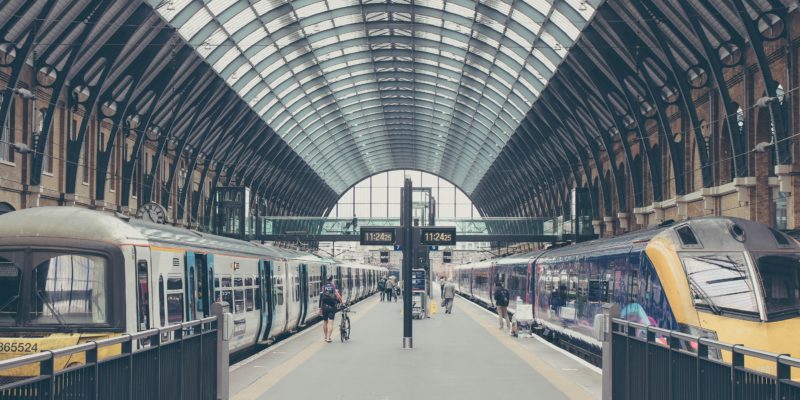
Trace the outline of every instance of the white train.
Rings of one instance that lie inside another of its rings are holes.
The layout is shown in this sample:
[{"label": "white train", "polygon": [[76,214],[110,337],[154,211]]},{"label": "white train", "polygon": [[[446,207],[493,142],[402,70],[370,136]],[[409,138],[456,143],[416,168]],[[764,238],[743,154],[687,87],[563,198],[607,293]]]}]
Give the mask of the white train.
[{"label": "white train", "polygon": [[[211,304],[215,299],[229,302],[234,319],[234,332],[230,344],[231,352],[237,352],[294,331],[317,318],[320,287],[326,276],[333,274],[344,298],[356,301],[376,292],[378,279],[387,273],[386,269],[364,265],[345,264],[311,254],[292,251],[136,220],[126,221],[105,213],[70,207],[42,207],[22,210],[0,216],[0,350],[15,350],[0,353],[0,360],[37,351],[48,350],[125,333],[131,333],[203,318],[210,315]],[[4,342],[13,342],[16,346],[4,346]]]}]

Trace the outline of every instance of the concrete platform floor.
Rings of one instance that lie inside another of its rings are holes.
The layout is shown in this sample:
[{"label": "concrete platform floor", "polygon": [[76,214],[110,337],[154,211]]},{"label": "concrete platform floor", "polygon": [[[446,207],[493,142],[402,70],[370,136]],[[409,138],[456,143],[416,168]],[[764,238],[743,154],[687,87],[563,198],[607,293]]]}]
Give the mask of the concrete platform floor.
[{"label": "concrete platform floor", "polygon": [[599,399],[601,395],[601,376],[596,369],[535,338],[515,338],[498,328],[496,316],[464,299],[456,298],[453,314],[444,314],[442,310],[429,319],[413,321],[414,349],[402,350],[402,303],[383,303],[375,296],[353,307],[351,340],[345,344],[339,341],[337,324],[333,343],[324,343],[320,324],[231,367],[231,398],[236,399],[281,399],[411,400],[473,400],[524,398],[549,399]]}]

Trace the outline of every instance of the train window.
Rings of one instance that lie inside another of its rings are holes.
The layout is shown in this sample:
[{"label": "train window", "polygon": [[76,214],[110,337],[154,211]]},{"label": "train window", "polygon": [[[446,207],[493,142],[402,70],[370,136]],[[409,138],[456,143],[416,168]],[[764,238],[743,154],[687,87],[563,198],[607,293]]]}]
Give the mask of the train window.
[{"label": "train window", "polygon": [[246,277],[245,280],[245,286],[253,286],[253,278],[251,277]]},{"label": "train window", "polygon": [[233,291],[230,289],[223,289],[221,292],[221,298],[223,302],[227,302],[228,304],[228,310],[230,313],[233,308],[234,303],[233,300]]},{"label": "train window", "polygon": [[235,277],[233,281],[234,287],[241,287],[244,285],[244,281],[242,277]]},{"label": "train window", "polygon": [[184,298],[183,293],[167,293],[167,303],[168,321],[170,325],[177,324],[183,322],[184,316]]},{"label": "train window", "polygon": [[232,285],[232,281],[230,276],[223,276],[221,280],[221,285],[218,285],[219,288],[219,286],[224,287],[231,287]]},{"label": "train window", "polygon": [[214,279],[214,284],[216,288],[220,287],[220,279],[217,275]]},{"label": "train window", "polygon": [[109,322],[107,303],[108,284],[107,263],[103,257],[72,254],[66,254],[49,258],[37,265],[33,271],[31,299],[31,324],[100,324]]},{"label": "train window", "polygon": [[0,323],[14,323],[16,319],[18,308],[18,300],[20,295],[22,282],[20,270],[17,265],[7,259],[0,257],[0,308]]},{"label": "train window", "polygon": [[768,317],[773,318],[787,316],[796,316],[800,310],[800,261],[797,255],[782,254],[778,255],[763,255],[757,258],[757,264],[763,287]]},{"label": "train window", "polygon": [[167,282],[167,290],[182,290],[183,288],[183,283],[182,278],[178,277],[168,277]]},{"label": "train window", "polygon": [[245,311],[245,309],[244,290],[240,289],[236,289],[234,292],[234,312],[237,313],[241,313]]},{"label": "train window", "polygon": [[137,296],[139,330],[145,330],[149,329],[150,325],[149,294],[149,280],[148,265],[147,261],[141,260],[137,262]]},{"label": "train window", "polygon": [[254,291],[252,288],[248,288],[247,290],[246,288],[245,299],[246,311],[253,311],[255,307],[255,304]]},{"label": "train window", "polygon": [[769,229],[779,246],[780,247],[791,247],[790,243],[786,236],[772,228],[769,228]]},{"label": "train window", "polygon": [[699,241],[693,231],[688,225],[684,225],[675,229],[679,237],[681,242],[684,247],[701,247]]},{"label": "train window", "polygon": [[695,304],[705,307],[719,314],[723,309],[738,312],[757,313],[758,309],[753,288],[753,282],[747,270],[745,259],[743,253],[686,253],[681,256]]}]

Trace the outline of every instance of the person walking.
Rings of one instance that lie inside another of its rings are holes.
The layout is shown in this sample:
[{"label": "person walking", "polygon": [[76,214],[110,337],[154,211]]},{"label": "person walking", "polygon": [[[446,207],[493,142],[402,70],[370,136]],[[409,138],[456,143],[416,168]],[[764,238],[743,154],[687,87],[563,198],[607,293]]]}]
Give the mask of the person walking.
[{"label": "person walking", "polygon": [[380,301],[383,302],[385,297],[386,287],[387,280],[386,277],[381,277],[377,284],[378,286],[378,290],[380,294]]},{"label": "person walking", "polygon": [[389,302],[391,301],[394,291],[395,282],[394,280],[394,276],[390,276],[387,280],[385,284],[385,289],[386,301]]},{"label": "person walking", "polygon": [[440,276],[439,280],[440,290],[440,297],[444,298],[444,287],[446,282],[444,276]]},{"label": "person walking", "polygon": [[327,281],[322,287],[320,294],[320,313],[323,319],[323,327],[324,339],[327,343],[332,341],[331,336],[334,326],[334,320],[338,305],[343,303],[341,296],[336,286],[333,281],[333,276],[328,276]]},{"label": "person walking", "polygon": [[444,286],[443,291],[444,304],[445,308],[445,313],[452,314],[452,310],[453,302],[455,295],[455,286],[452,281],[452,279],[448,279]]},{"label": "person walking", "polygon": [[495,282],[495,290],[493,295],[499,319],[499,329],[504,329],[504,321],[506,322],[509,329],[511,328],[511,322],[509,317],[507,308],[509,303],[510,295],[509,291],[503,286],[502,282],[499,280]]}]

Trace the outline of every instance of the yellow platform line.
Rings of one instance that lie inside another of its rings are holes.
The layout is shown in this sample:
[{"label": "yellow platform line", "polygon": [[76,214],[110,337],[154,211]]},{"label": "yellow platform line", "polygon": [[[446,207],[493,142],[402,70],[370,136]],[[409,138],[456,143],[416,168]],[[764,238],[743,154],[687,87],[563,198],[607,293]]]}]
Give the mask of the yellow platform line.
[{"label": "yellow platform line", "polygon": [[[233,400],[253,400],[258,399],[298,367],[302,365],[328,344],[322,341],[315,341],[315,342],[283,363],[275,367],[244,389],[232,397]],[[379,302],[376,299],[368,304],[362,309],[357,310],[357,313],[350,314],[352,322],[359,320]],[[338,322],[334,327],[334,331],[338,333]]]},{"label": "yellow platform line", "polygon": [[509,335],[507,331],[498,329],[498,320],[495,318],[489,319],[484,315],[478,315],[472,305],[466,306],[462,305],[463,301],[456,301],[453,305],[484,328],[496,339],[552,384],[567,397],[574,400],[595,399],[593,395],[564,376],[562,371],[558,371],[546,362],[537,358],[527,349],[518,343],[515,338]]}]

